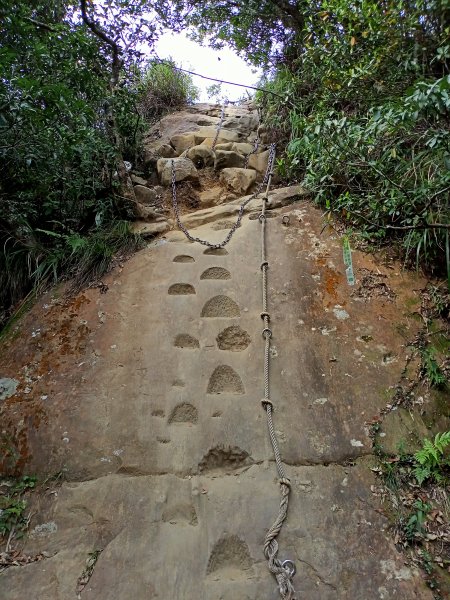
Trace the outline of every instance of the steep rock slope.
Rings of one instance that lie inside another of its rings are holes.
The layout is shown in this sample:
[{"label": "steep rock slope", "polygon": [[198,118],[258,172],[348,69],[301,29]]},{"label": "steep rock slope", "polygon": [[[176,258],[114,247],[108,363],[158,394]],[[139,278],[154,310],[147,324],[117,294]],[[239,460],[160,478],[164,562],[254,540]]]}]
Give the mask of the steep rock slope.
[{"label": "steep rock slope", "polygon": [[[253,199],[231,243],[223,250],[206,249],[174,229],[173,216],[155,203],[159,216],[147,218],[146,225],[163,224],[163,234],[93,287],[68,302],[49,292],[20,324],[15,335],[2,350],[2,375],[17,380],[17,390],[2,402],[2,425],[11,443],[4,455],[4,470],[47,474],[64,472],[63,485],[39,498],[30,525],[30,536],[22,552],[30,556],[43,552],[43,560],[1,573],[2,598],[51,600],[84,599],[164,598],[218,600],[277,599],[279,594],[262,552],[263,537],[278,511],[279,493],[261,398],[263,393],[259,199]],[[371,441],[366,423],[386,405],[385,390],[398,381],[407,355],[397,324],[413,333],[418,325],[405,308],[413,302],[420,282],[357,251],[353,255],[357,286],[347,285],[340,242],[334,232],[322,232],[322,217],[303,197],[302,187],[273,191],[268,222],[269,298],[273,335],[271,373],[276,429],[292,486],[291,509],[280,539],[281,557],[293,560],[298,568],[294,581],[298,597],[311,600],[397,598],[432,600],[416,570],[406,566],[386,531],[388,524],[376,495]],[[211,106],[161,121],[158,141],[148,142],[148,164],[155,180],[135,183],[151,191],[164,182],[160,148],[178,155],[212,145],[219,116],[210,116]],[[225,183],[219,205],[186,214],[185,221],[195,234],[216,244],[224,238],[239,209],[239,191]],[[258,124],[252,115],[249,125],[224,128],[237,139],[223,139],[226,151],[244,157]],[[365,298],[358,283],[365,272],[381,275],[392,293]],[[208,168],[185,155],[201,195],[207,191]],[[89,553],[100,552],[88,578],[81,579]],[[223,160],[217,170],[244,168],[223,166]],[[198,151],[199,160],[213,155]],[[217,144],[214,161],[221,155]]]}]

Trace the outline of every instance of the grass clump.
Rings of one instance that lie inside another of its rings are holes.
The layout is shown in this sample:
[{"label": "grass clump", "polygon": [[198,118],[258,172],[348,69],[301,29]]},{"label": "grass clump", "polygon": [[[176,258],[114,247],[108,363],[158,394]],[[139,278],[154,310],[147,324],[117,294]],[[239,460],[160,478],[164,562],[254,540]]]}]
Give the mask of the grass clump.
[{"label": "grass clump", "polygon": [[24,535],[28,526],[29,518],[26,514],[28,503],[26,496],[28,492],[36,487],[37,478],[33,476],[24,476],[17,480],[5,480],[0,483],[0,538],[5,544],[5,552],[9,551],[14,541],[21,539]]},{"label": "grass clump", "polygon": [[142,88],[139,105],[140,112],[147,122],[154,122],[166,113],[180,108],[197,100],[199,96],[199,90],[193,83],[191,76],[177,69],[174,61],[170,59],[164,62],[152,61],[148,64],[147,68],[143,75]]}]

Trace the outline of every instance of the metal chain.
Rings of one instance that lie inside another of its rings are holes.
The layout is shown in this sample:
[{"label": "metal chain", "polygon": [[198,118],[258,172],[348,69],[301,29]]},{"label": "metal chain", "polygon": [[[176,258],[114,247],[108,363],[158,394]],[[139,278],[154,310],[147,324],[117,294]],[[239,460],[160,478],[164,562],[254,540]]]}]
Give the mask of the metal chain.
[{"label": "metal chain", "polygon": [[270,349],[272,334],[270,327],[270,314],[268,310],[268,289],[267,272],[269,265],[266,252],[266,207],[271,180],[272,171],[275,158],[274,151],[270,157],[271,168],[265,195],[262,200],[262,208],[259,218],[261,226],[261,262],[262,284],[262,311],[261,315],[264,325],[262,333],[265,341],[264,354],[264,397],[261,402],[266,411],[268,431],[273,450],[280,485],[281,499],[279,513],[275,521],[267,532],[264,543],[264,553],[268,562],[269,568],[277,580],[281,597],[285,600],[295,600],[295,592],[292,581],[296,569],[294,563],[290,560],[281,561],[277,556],[278,552],[278,544],[277,539],[287,515],[290,489],[290,481],[286,476],[280,453],[278,441],[273,422],[273,403],[270,398]]},{"label": "metal chain", "polygon": [[256,191],[247,199],[241,204],[236,221],[230,229],[226,237],[221,243],[215,244],[197,237],[192,236],[181,221],[179,207],[176,192],[176,177],[174,160],[171,161],[172,173],[172,200],[176,221],[179,228],[191,242],[196,242],[214,249],[224,248],[228,244],[235,232],[239,227],[241,223],[246,206],[260,194],[262,189],[268,182],[270,178],[275,155],[275,144],[271,144],[269,151],[269,158],[265,174],[262,182],[258,184]]},{"label": "metal chain", "polygon": [[251,152],[250,152],[246,155],[244,164],[244,168],[248,168],[248,164],[250,156],[256,153],[259,147],[260,139],[257,137],[254,142],[254,146]]},{"label": "metal chain", "polygon": [[212,144],[211,149],[214,150],[218,139],[220,130],[221,130],[225,115],[225,108],[229,101],[225,101],[222,107],[221,116],[218,124],[217,125],[216,133]]}]

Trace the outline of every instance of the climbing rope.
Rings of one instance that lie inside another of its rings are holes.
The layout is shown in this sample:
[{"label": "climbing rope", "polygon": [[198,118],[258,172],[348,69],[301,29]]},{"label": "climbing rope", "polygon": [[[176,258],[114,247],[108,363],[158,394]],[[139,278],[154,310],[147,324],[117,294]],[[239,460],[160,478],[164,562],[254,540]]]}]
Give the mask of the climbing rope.
[{"label": "climbing rope", "polygon": [[[236,222],[230,229],[225,239],[220,244],[214,244],[208,241],[191,235],[185,226],[181,222],[176,193],[176,177],[174,160],[171,161],[172,173],[172,195],[174,212],[178,226],[190,241],[199,243],[215,249],[222,248],[230,241],[235,231],[240,225],[245,208],[249,202],[257,197],[265,185],[266,189],[262,201],[261,212],[258,217],[261,227],[261,262],[262,284],[262,310],[261,315],[264,325],[262,334],[265,341],[264,352],[264,397],[261,402],[266,412],[268,431],[273,450],[280,486],[281,498],[278,516],[266,534],[264,542],[264,554],[268,562],[269,569],[275,577],[278,584],[280,595],[283,600],[295,600],[295,592],[292,581],[296,571],[295,564],[290,560],[281,561],[278,557],[278,551],[279,547],[277,539],[287,516],[289,497],[291,487],[290,480],[286,476],[280,453],[278,441],[273,422],[273,403],[270,398],[270,352],[272,333],[270,326],[270,314],[268,310],[268,294],[267,271],[269,266],[266,250],[266,210],[275,160],[275,144],[270,144],[267,168],[263,180],[251,196],[241,204]],[[218,128],[212,148],[214,148],[220,129]],[[256,153],[258,141],[256,139],[254,149]],[[225,108],[225,104],[222,110],[222,123]]]},{"label": "climbing rope", "polygon": [[268,310],[268,290],[267,273],[269,265],[266,252],[266,207],[273,169],[275,155],[274,151],[269,160],[270,168],[266,191],[262,199],[262,209],[259,218],[261,226],[261,262],[262,284],[262,311],[261,315],[264,325],[262,334],[265,341],[264,356],[264,397],[261,402],[266,412],[268,431],[274,454],[281,492],[281,499],[279,513],[275,521],[267,532],[264,543],[264,553],[268,562],[269,568],[277,580],[281,597],[285,600],[294,600],[295,591],[292,583],[292,579],[295,573],[295,564],[289,560],[281,561],[278,557],[278,544],[277,539],[287,515],[290,489],[290,481],[286,476],[281,458],[278,441],[273,422],[273,403],[270,398],[270,349],[272,334],[270,327],[270,314]]}]

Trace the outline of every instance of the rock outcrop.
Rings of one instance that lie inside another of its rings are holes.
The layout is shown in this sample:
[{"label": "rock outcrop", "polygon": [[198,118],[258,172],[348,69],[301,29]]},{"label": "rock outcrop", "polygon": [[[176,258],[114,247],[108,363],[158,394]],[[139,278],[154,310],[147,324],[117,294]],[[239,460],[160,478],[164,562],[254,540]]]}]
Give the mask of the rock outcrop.
[{"label": "rock outcrop", "polygon": [[[184,110],[164,117],[149,132],[145,140],[142,170],[131,174],[137,204],[134,211],[137,223],[133,230],[145,232],[146,237],[168,230],[174,222],[168,219],[171,209],[172,160],[174,160],[178,195],[181,211],[220,205],[231,201],[255,189],[256,182],[261,181],[267,168],[268,156],[267,146],[260,143],[255,144],[259,123],[256,109],[250,102],[239,106],[227,106],[221,123],[222,106],[201,104],[188,107]],[[163,216],[167,222],[163,227],[160,222]]]}]

